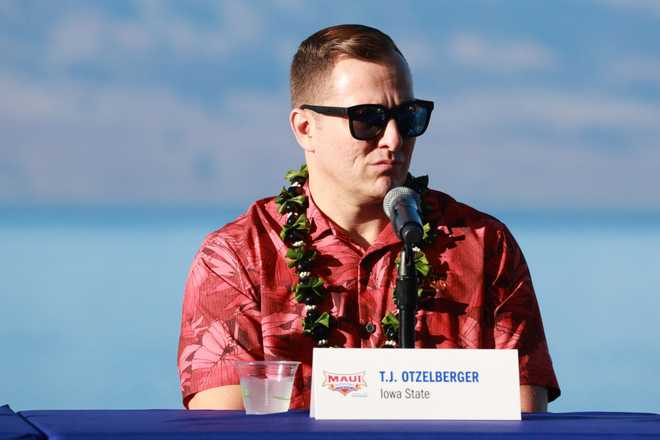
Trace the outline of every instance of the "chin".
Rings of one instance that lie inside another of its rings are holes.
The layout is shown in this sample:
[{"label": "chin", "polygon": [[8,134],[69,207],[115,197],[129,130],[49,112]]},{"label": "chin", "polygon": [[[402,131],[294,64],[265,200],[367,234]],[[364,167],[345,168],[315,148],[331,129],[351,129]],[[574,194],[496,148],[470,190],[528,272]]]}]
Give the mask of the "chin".
[{"label": "chin", "polygon": [[388,184],[388,191],[392,188],[404,185],[407,176],[407,172],[403,173],[404,174],[393,176],[387,176]]},{"label": "chin", "polygon": [[[377,180],[373,186],[372,195],[380,199],[384,198],[388,191],[394,187],[402,185],[405,179],[400,179],[396,179],[391,176],[382,176]],[[397,181],[401,180],[401,182]]]}]

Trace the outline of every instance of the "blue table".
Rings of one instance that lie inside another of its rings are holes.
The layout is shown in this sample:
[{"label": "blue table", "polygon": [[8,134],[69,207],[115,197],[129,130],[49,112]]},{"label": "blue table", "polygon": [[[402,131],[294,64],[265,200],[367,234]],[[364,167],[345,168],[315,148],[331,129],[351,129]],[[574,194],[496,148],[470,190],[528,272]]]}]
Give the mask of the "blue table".
[{"label": "blue table", "polygon": [[20,416],[15,413],[8,405],[0,406],[0,439],[46,439],[46,437],[34,428]]},{"label": "blue table", "polygon": [[522,422],[500,421],[323,421],[310,419],[307,411],[293,411],[288,413],[259,416],[247,416],[238,411],[135,410],[49,410],[45,411],[23,411],[18,414],[51,439],[157,439],[191,439],[292,440],[296,439],[337,440],[399,439],[404,437],[408,440],[425,439],[509,438],[564,439],[569,435],[571,439],[623,438],[660,438],[660,415],[644,413],[605,413],[599,412],[524,414]]}]

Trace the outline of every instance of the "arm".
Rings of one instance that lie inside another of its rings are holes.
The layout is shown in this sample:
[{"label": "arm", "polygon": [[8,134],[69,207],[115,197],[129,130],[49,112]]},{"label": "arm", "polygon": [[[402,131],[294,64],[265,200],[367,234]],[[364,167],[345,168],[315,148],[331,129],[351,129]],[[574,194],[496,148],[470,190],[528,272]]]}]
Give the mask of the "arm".
[{"label": "arm", "polygon": [[537,386],[527,385],[521,385],[520,388],[521,412],[547,412],[548,397],[546,388]]},{"label": "arm", "polygon": [[[245,266],[238,258],[225,240],[216,239],[205,243],[193,262],[185,289],[182,322],[179,344],[178,364],[184,406],[192,408],[242,409],[238,374],[233,366],[236,360],[249,360],[262,358],[260,314],[253,287]],[[219,392],[214,389],[235,390],[228,392]]]},{"label": "arm", "polygon": [[196,393],[191,399],[188,404],[189,409],[207,409],[230,410],[240,410],[244,409],[240,385],[227,385],[204,390]]},{"label": "arm", "polygon": [[547,403],[559,395],[559,390],[548,349],[540,312],[529,271],[521,250],[509,231],[505,227],[495,235],[497,242],[490,248],[498,250],[496,258],[491,259],[489,272],[495,274],[490,285],[491,298],[494,302],[494,330],[493,334],[496,348],[509,349],[517,349],[519,354],[521,408],[523,412],[534,412],[547,411]]}]

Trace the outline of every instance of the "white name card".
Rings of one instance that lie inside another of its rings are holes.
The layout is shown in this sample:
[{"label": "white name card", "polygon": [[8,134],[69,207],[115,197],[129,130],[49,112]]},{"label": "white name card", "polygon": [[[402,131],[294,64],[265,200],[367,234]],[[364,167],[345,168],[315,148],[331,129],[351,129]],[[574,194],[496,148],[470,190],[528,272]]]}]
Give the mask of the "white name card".
[{"label": "white name card", "polygon": [[313,354],[312,382],[310,416],[319,419],[433,419],[456,420],[521,420],[518,361],[517,350],[465,349],[359,349],[315,348]]}]

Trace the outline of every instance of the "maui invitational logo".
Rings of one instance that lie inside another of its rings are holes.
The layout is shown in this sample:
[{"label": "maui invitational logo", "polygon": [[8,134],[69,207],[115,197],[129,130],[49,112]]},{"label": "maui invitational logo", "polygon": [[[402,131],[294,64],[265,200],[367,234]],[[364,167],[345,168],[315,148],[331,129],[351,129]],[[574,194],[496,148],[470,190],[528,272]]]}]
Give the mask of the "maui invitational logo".
[{"label": "maui invitational logo", "polygon": [[347,373],[333,373],[324,371],[324,381],[322,385],[332,391],[336,391],[345,396],[351,393],[366,389],[367,385],[365,378],[365,372]]}]

